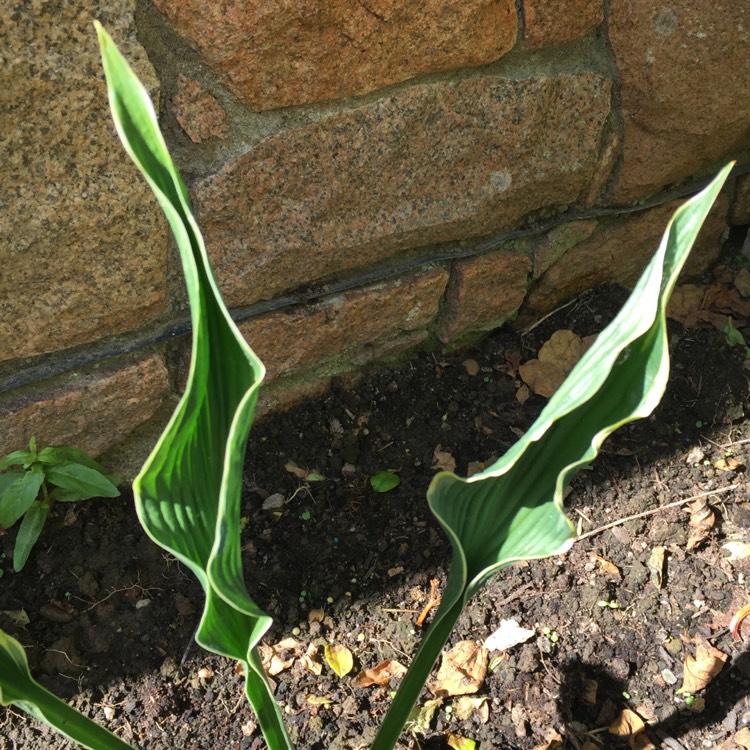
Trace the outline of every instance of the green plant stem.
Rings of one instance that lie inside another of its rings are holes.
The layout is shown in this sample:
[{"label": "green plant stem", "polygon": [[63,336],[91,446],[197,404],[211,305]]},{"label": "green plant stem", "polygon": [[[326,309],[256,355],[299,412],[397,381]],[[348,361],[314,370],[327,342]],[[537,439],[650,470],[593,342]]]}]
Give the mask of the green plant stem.
[{"label": "green plant stem", "polygon": [[96,750],[133,750],[133,746],[128,744],[109,731],[88,718],[48,691],[37,683],[33,684],[33,693],[30,688],[25,701],[17,701],[16,705],[37,718],[49,724],[69,738],[89,748],[96,748]]},{"label": "green plant stem", "polygon": [[436,618],[423,640],[412,661],[411,665],[398,690],[392,704],[372,745],[370,750],[392,750],[399,738],[415,704],[429,676],[463,609],[464,601],[460,599],[444,612],[438,611]]}]

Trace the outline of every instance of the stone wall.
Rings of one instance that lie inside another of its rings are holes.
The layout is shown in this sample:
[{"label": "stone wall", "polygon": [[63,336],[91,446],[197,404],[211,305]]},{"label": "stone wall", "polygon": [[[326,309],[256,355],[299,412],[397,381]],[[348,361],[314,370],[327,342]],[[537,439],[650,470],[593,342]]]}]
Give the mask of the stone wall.
[{"label": "stone wall", "polygon": [[[189,187],[226,300],[269,370],[264,411],[325,390],[334,378],[423,347],[455,348],[513,319],[532,321],[592,284],[633,282],[652,253],[673,208],[731,157],[750,167],[750,6],[730,0],[424,0],[351,0],[221,3],[202,0],[25,0],[0,7],[0,141],[3,157],[0,197],[0,454],[23,445],[33,433],[42,444],[69,443],[95,453],[141,456],[172,407],[186,372],[188,316],[176,254],[154,200],[117,143],[109,117],[92,18],[100,18],[158,102],[162,128]],[[750,191],[745,177],[730,183],[707,223],[690,268],[699,273],[716,259],[727,224],[750,221]]]}]

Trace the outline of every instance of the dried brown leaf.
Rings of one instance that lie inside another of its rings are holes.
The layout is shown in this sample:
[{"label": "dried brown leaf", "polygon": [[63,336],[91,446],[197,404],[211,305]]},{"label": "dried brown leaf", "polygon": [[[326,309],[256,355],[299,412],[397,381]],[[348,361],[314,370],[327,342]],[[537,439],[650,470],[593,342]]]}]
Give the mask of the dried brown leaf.
[{"label": "dried brown leaf", "polygon": [[736,639],[741,637],[740,629],[743,622],[750,614],[750,604],[749,604],[742,607],[732,618],[729,626],[732,637]]},{"label": "dried brown leaf", "polygon": [[745,467],[741,460],[731,457],[721,458],[713,462],[713,467],[719,470],[728,472],[733,471],[742,471]]},{"label": "dried brown leaf", "polygon": [[468,359],[463,362],[463,365],[467,373],[471,377],[476,376],[480,371],[480,365],[476,360],[472,359]]},{"label": "dried brown leaf", "polygon": [[522,404],[526,402],[530,398],[531,392],[528,386],[524,382],[516,392],[515,396],[518,403]]},{"label": "dried brown leaf", "polygon": [[629,737],[637,734],[643,731],[646,725],[642,718],[635,712],[626,708],[621,711],[621,712],[608,728],[608,733],[618,736],[625,736]]},{"label": "dried brown leaf", "polygon": [[325,616],[324,609],[312,609],[308,614],[307,618],[309,623],[318,622],[322,622]]},{"label": "dried brown leaf", "polygon": [[563,329],[555,332],[541,347],[538,354],[538,360],[554,364],[566,374],[574,367],[584,353],[584,345],[582,339],[572,331],[567,329]]},{"label": "dried brown leaf", "polygon": [[557,363],[533,359],[518,367],[520,377],[533,392],[549,399],[556,391],[565,379],[566,373]]},{"label": "dried brown leaf", "polygon": [[435,680],[428,686],[435,696],[456,696],[476,693],[481,686],[486,676],[488,661],[488,651],[480,645],[473,641],[459,641],[451,650],[443,654],[441,665]]},{"label": "dried brown leaf", "polygon": [[698,498],[685,506],[685,511],[690,513],[690,532],[686,547],[688,551],[693,550],[708,538],[709,534],[715,523],[715,516],[713,511],[708,504],[707,500],[704,496],[703,498]]},{"label": "dried brown leaf", "polygon": [[694,657],[687,652],[685,656],[683,680],[683,686],[676,692],[692,694],[706,688],[721,671],[728,658],[728,656],[699,636],[694,642],[696,653]]},{"label": "dried brown leaf", "polygon": [[388,685],[392,679],[402,677],[407,671],[406,667],[399,662],[395,660],[388,659],[381,662],[371,669],[366,669],[359,673],[352,681],[353,686],[359,688],[365,688],[373,685],[384,686]]},{"label": "dried brown leaf", "polygon": [[655,546],[652,550],[648,560],[647,565],[651,573],[651,581],[659,590],[662,588],[663,580],[663,575],[665,559],[665,546]]},{"label": "dried brown leaf", "polygon": [[622,575],[620,570],[614,563],[595,553],[593,557],[598,564],[601,570],[618,580],[622,580]]},{"label": "dried brown leaf", "polygon": [[487,696],[474,697],[469,695],[465,695],[458,698],[453,704],[453,715],[457,720],[462,721],[468,720],[474,713],[478,711],[487,704]]},{"label": "dried brown leaf", "polygon": [[441,444],[438,444],[435,449],[433,455],[433,461],[432,468],[437,470],[453,472],[456,470],[456,461],[451,453],[443,449]]},{"label": "dried brown leaf", "polygon": [[290,460],[285,463],[284,467],[288,472],[292,474],[299,479],[304,479],[308,476],[309,472],[308,470],[297,466],[294,462]]},{"label": "dried brown leaf", "polygon": [[314,644],[310,644],[304,654],[300,656],[299,661],[306,670],[317,676],[321,675],[323,664],[316,658],[318,649]]}]

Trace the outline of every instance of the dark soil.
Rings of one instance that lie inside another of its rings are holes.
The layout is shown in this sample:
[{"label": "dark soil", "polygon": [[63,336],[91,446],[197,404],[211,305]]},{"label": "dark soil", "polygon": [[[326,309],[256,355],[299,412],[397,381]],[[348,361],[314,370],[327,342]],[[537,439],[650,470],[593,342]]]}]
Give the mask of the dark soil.
[{"label": "dark soil", "polygon": [[[727,628],[731,615],[748,601],[745,584],[749,560],[727,561],[723,543],[750,538],[750,504],[742,466],[727,471],[713,465],[727,454],[744,465],[750,446],[745,352],[714,330],[687,330],[675,325],[671,338],[673,368],[668,393],[652,418],[623,428],[607,441],[594,467],[577,476],[565,504],[582,532],[704,492],[717,522],[697,548],[687,550],[691,515],[680,506],[628,521],[576,543],[567,555],[518,565],[495,577],[464,613],[452,639],[484,641],[504,617],[536,630],[537,636],[501,655],[490,654],[492,666],[477,695],[486,696],[489,712],[458,722],[445,699],[425,732],[403,735],[403,747],[446,748],[448,731],[477,741],[479,748],[544,748],[558,731],[566,748],[628,747],[630,742],[605,731],[623,708],[633,708],[652,721],[646,732],[656,747],[693,750],[704,747],[736,748],[731,738],[750,722],[750,662],[742,642],[732,640]],[[266,420],[253,431],[248,456],[244,502],[246,571],[252,595],[276,620],[265,641],[272,645],[291,635],[324,666],[318,677],[297,663],[273,677],[292,738],[300,749],[366,749],[389,704],[389,687],[352,688],[353,675],[390,657],[407,664],[421,636],[415,621],[429,594],[432,578],[444,586],[450,548],[424,501],[437,446],[453,455],[462,474],[470,463],[500,456],[531,423],[545,403],[540,396],[518,404],[513,351],[526,362],[555,329],[570,328],[582,336],[600,331],[625,297],[620,290],[606,289],[586,295],[524,336],[502,330],[474,350],[455,356],[427,355],[396,367],[375,371],[315,402]],[[150,749],[265,748],[234,664],[190,645],[202,603],[202,590],[189,572],[145,538],[128,498],[57,506],[23,573],[14,575],[9,564],[14,533],[5,534],[0,624],[23,641],[37,679],[131,743]],[[691,706],[679,695],[685,654],[695,647],[682,638],[703,637],[729,657],[726,665]],[[0,748],[68,748],[67,742],[18,711],[1,709]],[[346,645],[355,656],[355,671],[341,679],[326,665],[321,652],[325,643]],[[402,484],[384,495],[372,491],[368,477],[385,468],[398,472]],[[667,549],[661,585],[647,565],[654,546]],[[307,484],[284,467],[290,461],[327,479]],[[263,510],[263,501],[278,492],[287,499],[282,509]],[[13,612],[24,609],[31,621],[24,627],[13,626]],[[330,706],[312,706],[310,695],[331,699]],[[323,622],[307,620],[313,609],[324,609]],[[477,375],[467,373],[467,358],[480,364]]]}]

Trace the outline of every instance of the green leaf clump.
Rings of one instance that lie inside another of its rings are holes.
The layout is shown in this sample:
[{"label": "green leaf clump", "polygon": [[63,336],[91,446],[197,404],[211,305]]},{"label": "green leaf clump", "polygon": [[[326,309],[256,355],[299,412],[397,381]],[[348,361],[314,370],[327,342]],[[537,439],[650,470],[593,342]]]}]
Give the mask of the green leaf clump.
[{"label": "green leaf clump", "polygon": [[35,436],[31,436],[28,450],[15,451],[0,459],[0,526],[7,530],[23,517],[17,534],[13,557],[13,565],[16,572],[22,569],[40,535],[49,513],[55,502],[76,502],[96,497],[109,498],[121,495],[116,485],[120,481],[118,477],[106,474],[105,468],[83,451],[69,446],[46,447],[38,451]]}]

